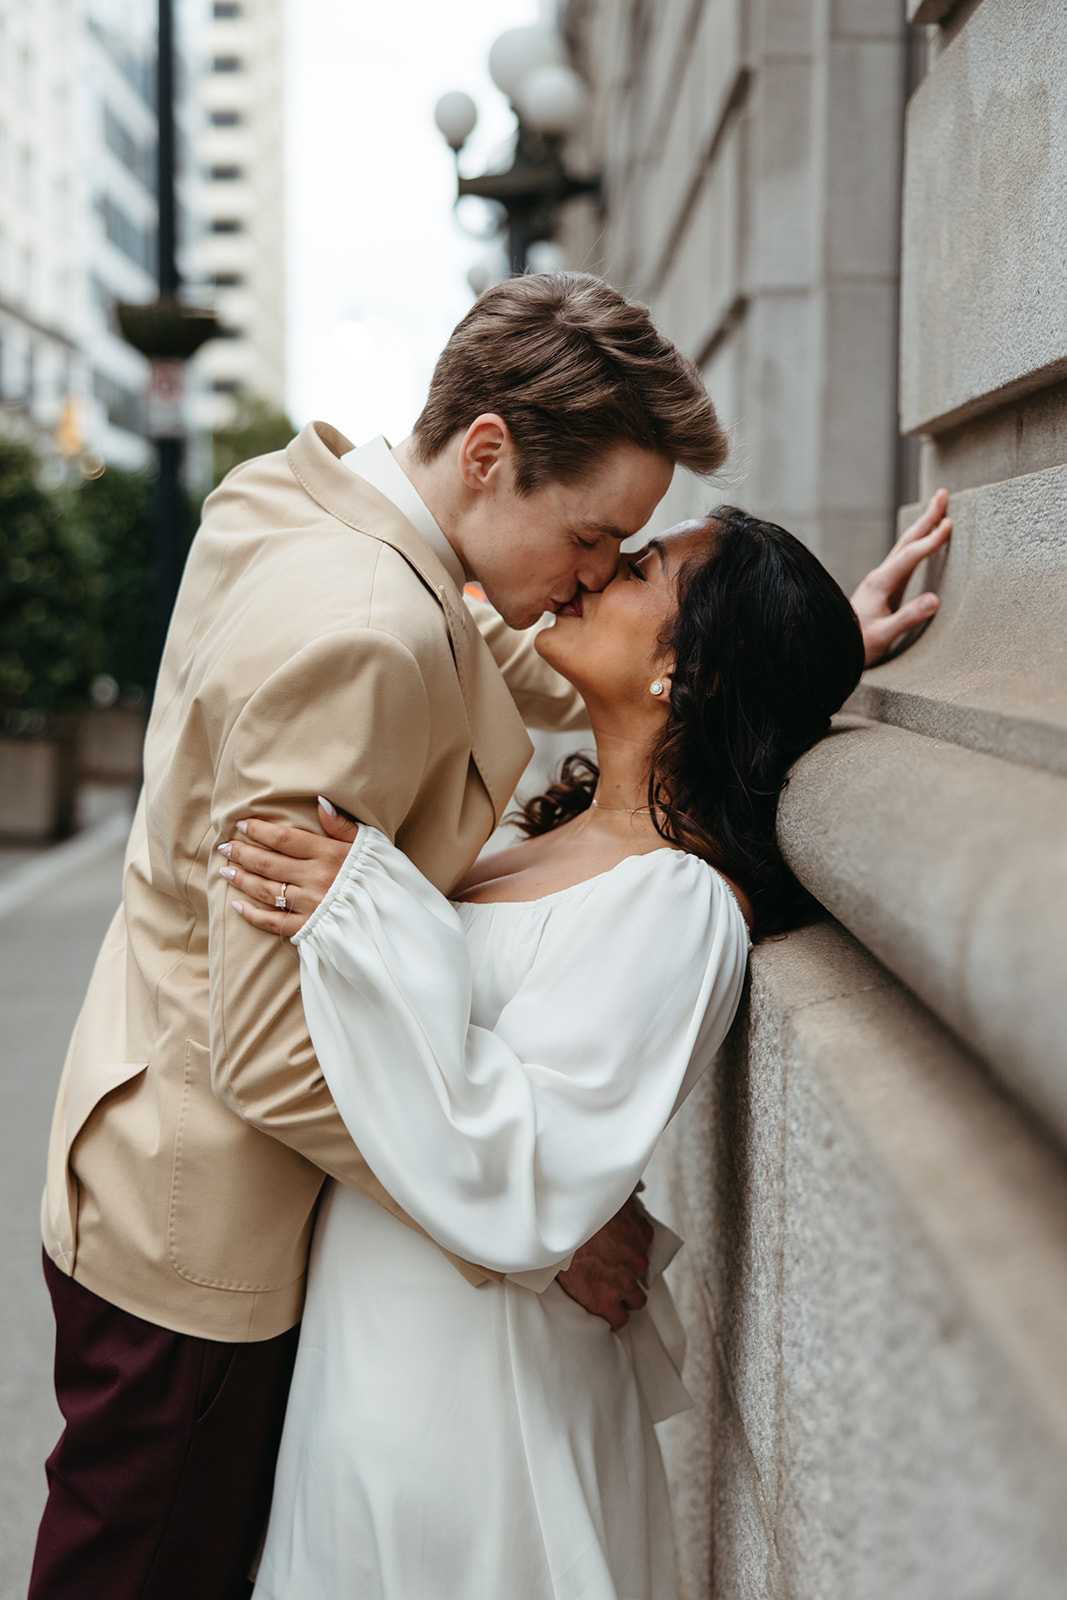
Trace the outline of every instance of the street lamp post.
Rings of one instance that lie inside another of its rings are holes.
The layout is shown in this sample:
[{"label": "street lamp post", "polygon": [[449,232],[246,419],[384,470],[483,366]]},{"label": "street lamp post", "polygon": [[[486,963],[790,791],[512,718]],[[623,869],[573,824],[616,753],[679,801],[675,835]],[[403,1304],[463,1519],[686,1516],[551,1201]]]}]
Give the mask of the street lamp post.
[{"label": "street lamp post", "polygon": [[157,449],[154,531],[155,598],[153,624],[152,659],[154,679],[180,580],[182,528],[180,479],[184,433],[184,363],[218,330],[214,312],[182,304],[177,260],[176,161],[174,96],[175,81],[173,0],[158,0],[158,57],[157,74],[158,298],[147,305],[120,304],[115,309],[121,332],[151,363],[148,402],[148,431]]},{"label": "street lamp post", "polygon": [[531,245],[553,238],[563,203],[579,195],[599,197],[600,183],[597,177],[578,177],[569,172],[563,158],[563,142],[584,116],[587,99],[585,83],[567,62],[565,47],[556,31],[543,25],[508,30],[496,40],[490,52],[489,70],[495,84],[508,98],[517,117],[517,133],[512,165],[506,170],[468,178],[458,174],[458,158],[477,122],[477,109],[468,95],[453,91],[439,99],[434,119],[457,159],[457,201],[472,194],[502,207],[511,274],[520,276],[527,268]]}]

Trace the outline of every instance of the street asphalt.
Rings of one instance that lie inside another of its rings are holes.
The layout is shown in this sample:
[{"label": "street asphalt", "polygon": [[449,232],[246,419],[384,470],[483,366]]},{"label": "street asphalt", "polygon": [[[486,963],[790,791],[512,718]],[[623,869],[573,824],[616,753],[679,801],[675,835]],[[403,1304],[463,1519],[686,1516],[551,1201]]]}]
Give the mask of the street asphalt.
[{"label": "street asphalt", "polygon": [[[0,1600],[25,1600],[36,1528],[45,1497],[44,1460],[57,1438],[62,1423],[52,1393],[53,1322],[41,1272],[39,1213],[51,1110],[71,1028],[75,1021],[100,941],[120,895],[122,846],[114,828],[83,846],[81,840],[29,860],[9,855],[0,865],[0,1213]],[[25,903],[11,905],[20,882],[30,894]]]}]

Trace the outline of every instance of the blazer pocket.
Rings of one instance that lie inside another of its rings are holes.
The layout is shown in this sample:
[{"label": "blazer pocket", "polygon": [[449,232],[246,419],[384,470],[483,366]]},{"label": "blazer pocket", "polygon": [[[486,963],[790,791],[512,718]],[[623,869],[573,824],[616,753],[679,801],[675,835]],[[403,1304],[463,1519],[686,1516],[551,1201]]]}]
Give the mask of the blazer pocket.
[{"label": "blazer pocket", "polygon": [[78,1181],[72,1169],[73,1146],[86,1131],[94,1116],[116,1093],[142,1076],[147,1070],[145,1063],[103,1062],[77,1072],[66,1071],[62,1080],[49,1142],[45,1193],[43,1201],[42,1221],[46,1237],[60,1253],[59,1258],[69,1271],[74,1260],[80,1194]]},{"label": "blazer pocket", "polygon": [[264,1294],[282,1289],[301,1279],[306,1271],[315,1202],[325,1175],[296,1153],[245,1122],[215,1097],[210,1080],[210,1050],[191,1040],[186,1043],[181,1103],[176,1127],[168,1230],[168,1255],[173,1269],[188,1281],[207,1288]]},{"label": "blazer pocket", "polygon": [[105,1062],[83,1070],[68,1080],[64,1113],[64,1158],[69,1159],[73,1145],[93,1115],[111,1095],[146,1071],[148,1065],[143,1062]]}]

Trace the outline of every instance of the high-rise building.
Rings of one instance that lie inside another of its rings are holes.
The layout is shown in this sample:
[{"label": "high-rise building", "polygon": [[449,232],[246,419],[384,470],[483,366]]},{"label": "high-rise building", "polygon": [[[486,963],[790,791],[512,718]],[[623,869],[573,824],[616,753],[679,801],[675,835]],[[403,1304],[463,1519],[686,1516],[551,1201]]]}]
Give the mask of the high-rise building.
[{"label": "high-rise building", "polygon": [[[151,459],[145,432],[146,361],[121,338],[113,311],[117,302],[147,303],[157,295],[156,92],[156,0],[0,0],[0,427],[22,434],[44,450],[135,467]],[[282,0],[176,0],[179,265],[190,300],[216,306],[224,331],[191,365],[189,417],[203,428],[226,422],[243,393],[284,410],[283,29]]]},{"label": "high-rise building", "polygon": [[156,71],[155,7],[151,0],[82,0],[78,97],[79,128],[73,158],[78,163],[81,232],[72,266],[78,315],[77,340],[86,370],[84,435],[89,449],[120,465],[138,465],[146,460],[144,404],[145,360],[123,340],[115,322],[115,302],[141,303],[153,299],[157,291],[157,236],[155,75]]},{"label": "high-rise building", "polygon": [[75,118],[76,53],[70,31],[54,21],[66,7],[4,4],[0,9],[0,396],[6,428],[34,438],[55,426],[61,397],[70,388],[77,345],[73,274],[77,177],[70,134]]},{"label": "high-rise building", "polygon": [[190,188],[191,204],[202,221],[202,236],[192,256],[210,288],[225,333],[202,350],[195,363],[210,392],[209,421],[216,425],[228,421],[240,396],[257,399],[282,412],[285,405],[283,70],[284,19],[281,0],[214,0],[204,36],[197,88],[200,121],[196,144],[197,180]]},{"label": "high-rise building", "polygon": [[154,10],[149,0],[6,0],[0,7],[0,417],[5,428],[72,456],[86,452],[130,466],[146,459],[143,426],[145,363],[121,338],[114,322],[114,301],[148,299],[155,293],[155,207]]}]

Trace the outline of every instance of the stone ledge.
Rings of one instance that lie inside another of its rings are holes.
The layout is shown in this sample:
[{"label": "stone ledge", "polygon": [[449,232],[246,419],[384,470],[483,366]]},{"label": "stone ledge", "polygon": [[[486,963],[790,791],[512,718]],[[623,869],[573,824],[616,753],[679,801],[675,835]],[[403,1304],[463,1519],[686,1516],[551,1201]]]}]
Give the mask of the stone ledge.
[{"label": "stone ledge", "polygon": [[933,434],[922,440],[919,497],[925,501],[941,485],[952,493],[1044,471],[1067,462],[1067,384],[1060,383],[1032,393],[1010,407],[994,409],[960,427]]},{"label": "stone ledge", "polygon": [[[649,1175],[649,1204],[689,1241],[670,1274],[692,1344],[686,1370],[697,1411],[672,1425],[665,1444],[673,1481],[686,1489],[676,1502],[687,1596],[734,1593],[740,1575],[769,1600],[790,1594],[865,1595],[870,1600],[943,1600],[946,1594],[1011,1594],[1013,1600],[1058,1600],[1067,1553],[1067,1349],[1061,1336],[1067,1295],[1067,1175],[1057,1152],[941,1024],[839,927],[823,922],[756,949],[745,1005],[721,1058],[666,1134]],[[699,1581],[710,1529],[712,1576]]]},{"label": "stone ledge", "polygon": [[940,23],[959,4],[959,0],[907,0],[906,20],[913,25]]},{"label": "stone ledge", "polygon": [[1067,926],[1062,909],[1067,900],[1067,787],[1063,780],[882,725],[854,723],[825,740],[797,764],[779,810],[779,836],[796,875],[841,922],[993,1068],[1001,1080],[1067,1141]]},{"label": "stone ledge", "polygon": [[902,728],[1000,758],[1067,776],[1067,734],[1061,721],[1041,721],[975,704],[951,703],[935,695],[904,691],[868,678],[850,702],[850,709],[869,719]]},{"label": "stone ledge", "polygon": [[[951,546],[921,583],[940,592],[940,613],[914,646],[892,661],[867,673],[849,708],[870,717],[978,751],[1061,774],[1067,773],[1067,520],[1067,465],[953,494],[949,505],[954,524]],[[901,511],[901,524],[909,523],[920,509],[910,506]]]},{"label": "stone ledge", "polygon": [[994,1339],[1060,1444],[1067,1473],[1067,1343],[1062,1336],[1067,1303],[1067,1176],[1059,1152],[1002,1094],[983,1069],[911,995],[895,986],[863,992],[802,1011],[792,1018],[793,1049],[833,1087],[847,1116],[893,1184],[898,1203],[910,1212],[929,1245],[942,1259],[950,1289],[965,1298],[975,1323]]}]

